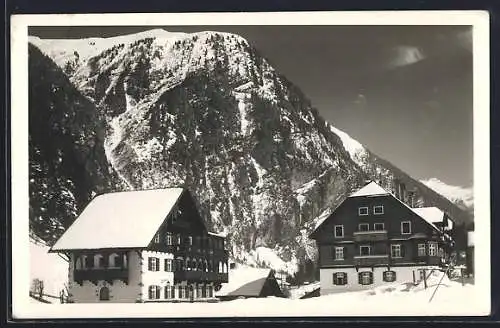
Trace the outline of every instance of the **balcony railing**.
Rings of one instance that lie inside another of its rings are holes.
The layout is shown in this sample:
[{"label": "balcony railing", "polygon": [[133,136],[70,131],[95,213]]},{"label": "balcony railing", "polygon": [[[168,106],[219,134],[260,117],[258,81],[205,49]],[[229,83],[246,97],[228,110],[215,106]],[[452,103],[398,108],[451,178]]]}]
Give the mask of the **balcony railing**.
[{"label": "balcony railing", "polygon": [[92,281],[90,282],[95,282],[100,280],[104,280],[110,282],[110,283],[114,280],[120,280],[124,281],[128,283],[128,268],[95,268],[93,269],[82,269],[74,271],[74,281],[80,284],[85,280]]},{"label": "balcony railing", "polygon": [[198,282],[205,281],[209,282],[228,283],[228,273],[213,272],[199,271],[191,270],[193,271],[189,271],[183,270],[185,271],[174,271],[174,280],[177,281],[200,281]]},{"label": "balcony railing", "polygon": [[200,248],[195,246],[177,245],[166,245],[166,251],[175,255],[176,256],[190,257],[197,256],[207,256],[209,255],[217,257],[226,258],[228,257],[228,251],[224,249],[210,248]]},{"label": "balcony railing", "polygon": [[387,240],[387,231],[385,230],[371,230],[369,231],[357,231],[353,233],[354,241],[357,242],[362,242],[379,241],[383,241]]},{"label": "balcony railing", "polygon": [[380,265],[384,265],[389,264],[389,255],[365,255],[363,256],[354,256],[354,265],[359,266],[367,266]]}]

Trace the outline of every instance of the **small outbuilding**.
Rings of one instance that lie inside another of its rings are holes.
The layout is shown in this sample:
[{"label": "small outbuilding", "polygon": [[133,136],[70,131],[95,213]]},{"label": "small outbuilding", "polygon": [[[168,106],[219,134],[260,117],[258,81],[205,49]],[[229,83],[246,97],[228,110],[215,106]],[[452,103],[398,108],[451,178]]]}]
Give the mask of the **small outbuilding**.
[{"label": "small outbuilding", "polygon": [[270,269],[255,268],[249,267],[237,267],[229,271],[229,282],[222,285],[221,289],[215,293],[216,297],[223,301],[227,301],[242,298],[262,298],[270,296],[279,297],[285,297],[276,279],[274,270]]}]

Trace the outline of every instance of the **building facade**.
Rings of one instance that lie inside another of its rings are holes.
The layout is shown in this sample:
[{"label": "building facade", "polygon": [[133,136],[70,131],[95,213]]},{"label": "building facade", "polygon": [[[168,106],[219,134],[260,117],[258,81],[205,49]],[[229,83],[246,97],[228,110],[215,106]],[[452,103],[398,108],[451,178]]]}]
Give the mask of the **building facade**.
[{"label": "building facade", "polygon": [[105,302],[174,302],[215,301],[215,290],[228,281],[228,254],[225,248],[225,238],[221,235],[208,232],[194,200],[188,191],[180,188],[135,191],[107,194],[94,198],[75,221],[49,251],[65,254],[69,260],[69,301],[80,303]]},{"label": "building facade", "polygon": [[319,251],[320,289],[321,294],[361,290],[398,282],[418,282],[432,271],[438,269],[449,252],[450,239],[443,229],[449,222],[441,222],[440,227],[419,215],[411,208],[373,181],[345,199],[311,234],[311,238],[315,239]]}]

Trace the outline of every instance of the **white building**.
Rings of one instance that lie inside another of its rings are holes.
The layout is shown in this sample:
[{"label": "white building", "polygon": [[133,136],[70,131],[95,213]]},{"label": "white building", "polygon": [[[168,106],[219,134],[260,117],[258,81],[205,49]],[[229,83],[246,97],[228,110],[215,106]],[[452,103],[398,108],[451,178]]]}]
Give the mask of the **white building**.
[{"label": "white building", "polygon": [[92,200],[75,221],[49,251],[65,254],[69,261],[69,273],[68,280],[70,301],[81,303],[100,302],[118,302],[205,301],[216,300],[213,292],[228,280],[227,253],[225,249],[223,236],[208,232],[194,201],[189,192],[181,188],[162,189],[111,193],[98,196]]}]

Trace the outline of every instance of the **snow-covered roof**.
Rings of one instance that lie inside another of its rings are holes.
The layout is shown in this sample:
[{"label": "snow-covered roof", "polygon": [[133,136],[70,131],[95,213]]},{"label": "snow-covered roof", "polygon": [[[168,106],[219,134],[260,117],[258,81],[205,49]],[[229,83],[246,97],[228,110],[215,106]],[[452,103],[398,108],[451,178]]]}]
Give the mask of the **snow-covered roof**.
[{"label": "snow-covered roof", "polygon": [[412,209],[415,213],[423,218],[427,221],[432,223],[436,223],[443,222],[444,214],[445,213],[438,208],[436,207],[423,207],[421,208],[414,208]]},{"label": "snow-covered roof", "polygon": [[214,294],[217,296],[259,296],[264,285],[272,269],[255,268],[251,267],[236,267],[238,268],[229,270],[228,283],[223,284],[220,290]]},{"label": "snow-covered roof", "polygon": [[98,196],[91,201],[76,220],[59,239],[51,249],[52,251],[78,249],[121,248],[138,248],[147,246],[183,192],[182,188],[160,189],[109,193]]},{"label": "snow-covered roof", "polygon": [[386,195],[390,194],[389,192],[384,189],[379,185],[373,181],[368,184],[357,191],[349,195],[349,197],[367,196]]},{"label": "snow-covered roof", "polygon": [[208,234],[214,236],[224,238],[226,237],[226,234],[224,233],[218,233],[212,232],[208,232]]}]

